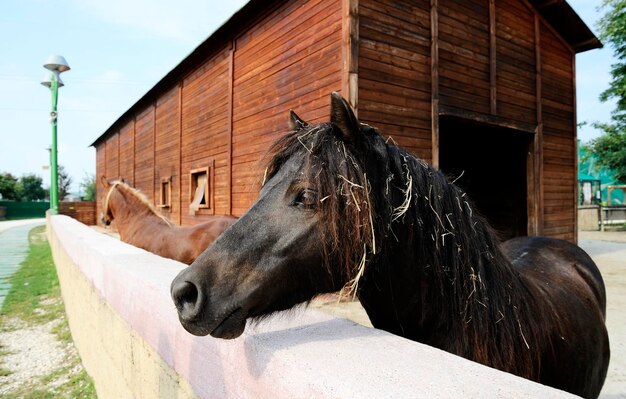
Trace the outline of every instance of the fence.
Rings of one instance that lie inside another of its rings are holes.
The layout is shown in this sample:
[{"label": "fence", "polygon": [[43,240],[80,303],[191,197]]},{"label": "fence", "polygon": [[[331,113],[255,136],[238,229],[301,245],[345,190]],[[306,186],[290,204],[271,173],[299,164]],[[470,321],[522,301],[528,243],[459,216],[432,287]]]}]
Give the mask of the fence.
[{"label": "fence", "polygon": [[50,207],[50,202],[10,201],[0,201],[0,208],[4,208],[4,211],[0,211],[0,218],[2,218],[2,213],[4,213],[4,218],[11,220],[16,219],[44,218],[46,212]]},{"label": "fence", "polygon": [[248,327],[241,337],[231,340],[192,336],[181,327],[169,291],[171,281],[185,265],[147,252],[100,233],[66,216],[49,216],[48,235],[60,282],[72,336],[87,372],[93,377],[99,398],[257,398],[261,397],[284,398],[304,397],[311,398],[411,398],[418,397],[439,398],[462,397],[499,398],[563,398],[574,396],[375,329],[368,328],[309,309],[289,316],[275,316],[252,328]]},{"label": "fence", "polygon": [[65,215],[69,216],[79,221],[84,224],[89,225],[96,225],[96,203],[93,201],[81,201],[79,202],[59,202],[59,213]]},{"label": "fence", "polygon": [[609,226],[616,227],[626,226],[626,207],[620,206],[602,207],[598,205],[586,205],[578,207],[578,229],[586,231],[596,231],[600,230],[604,231],[605,227]]}]

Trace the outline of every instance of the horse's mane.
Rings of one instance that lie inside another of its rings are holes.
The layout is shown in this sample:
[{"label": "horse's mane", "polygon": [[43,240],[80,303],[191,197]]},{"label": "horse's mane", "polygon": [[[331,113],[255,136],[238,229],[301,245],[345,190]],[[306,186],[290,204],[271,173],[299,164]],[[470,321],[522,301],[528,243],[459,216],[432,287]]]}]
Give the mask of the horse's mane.
[{"label": "horse's mane", "polygon": [[530,350],[531,346],[546,345],[539,337],[538,320],[533,320],[531,299],[522,300],[522,294],[527,288],[510,263],[499,250],[499,242],[495,233],[476,211],[463,191],[449,182],[442,173],[401,148],[384,140],[374,128],[362,124],[360,143],[346,143],[335,133],[332,124],[325,123],[303,127],[286,135],[274,145],[271,151],[272,157],[266,173],[269,180],[291,156],[304,157],[304,174],[321,197],[318,212],[322,237],[326,239],[324,250],[328,268],[340,267],[345,281],[352,281],[351,289],[359,291],[358,283],[366,268],[392,267],[390,255],[398,251],[412,263],[413,273],[430,281],[424,304],[437,313],[437,324],[433,329],[453,338],[437,346],[467,358],[529,378],[537,377],[539,371],[531,366],[538,363],[537,350]]},{"label": "horse's mane", "polygon": [[139,203],[147,208],[153,215],[158,217],[162,220],[169,226],[173,225],[171,221],[161,214],[144,193],[121,180],[115,180],[111,182],[111,191],[115,187],[121,188],[133,196]]},{"label": "horse's mane", "polygon": [[[266,172],[266,179],[270,179],[289,158],[300,153],[305,157],[304,172],[320,196],[319,226],[323,228],[321,236],[327,240],[324,249],[327,267],[338,267],[337,263],[329,260],[340,258],[339,265],[343,279],[353,281],[349,292],[356,293],[359,277],[359,269],[363,270],[368,252],[376,253],[376,242],[374,227],[374,209],[371,204],[367,179],[363,170],[341,140],[331,134],[332,128],[330,124],[312,125],[288,134],[274,144],[270,151],[272,158]],[[344,200],[338,201],[339,196]],[[347,236],[344,232],[352,233]]]}]

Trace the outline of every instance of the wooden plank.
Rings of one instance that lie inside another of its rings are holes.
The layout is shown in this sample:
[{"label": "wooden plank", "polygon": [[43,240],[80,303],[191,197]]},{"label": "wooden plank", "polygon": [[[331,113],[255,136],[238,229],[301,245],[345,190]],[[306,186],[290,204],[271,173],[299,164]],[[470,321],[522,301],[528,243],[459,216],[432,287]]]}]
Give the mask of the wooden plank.
[{"label": "wooden plank", "polygon": [[431,163],[435,168],[439,168],[439,144],[440,140],[439,133],[439,113],[440,115],[439,103],[440,99],[439,95],[439,0],[430,0],[431,10],[430,18],[431,26],[431,112],[432,149]]},{"label": "wooden plank", "polygon": [[178,184],[175,186],[177,190],[173,190],[173,196],[172,201],[176,201],[178,204],[178,211],[177,218],[175,222],[182,226],[183,199],[182,194],[182,182],[183,178],[182,167],[182,153],[183,109],[183,93],[184,79],[180,79],[178,87],[178,105],[179,109],[178,122],[178,147],[179,151],[178,156]]},{"label": "wooden plank", "polygon": [[496,32],[496,17],[495,0],[489,0],[489,23],[490,45],[490,112],[493,116],[497,114],[497,77],[496,73],[497,61]]},{"label": "wooden plank", "polygon": [[155,114],[154,159],[153,203],[158,204],[162,181],[167,180],[170,185],[170,207],[161,210],[172,222],[179,223],[180,210],[179,192],[178,188],[180,177],[180,116],[181,112],[180,105],[180,86],[176,85],[158,97],[155,106]]},{"label": "wooden plank", "polygon": [[[306,52],[307,48],[315,45],[317,40],[334,32],[341,41],[341,11],[339,2],[321,1],[309,1],[297,11],[299,19],[288,18],[276,23],[272,29],[274,33],[270,36],[261,36],[248,43],[244,43],[239,40],[236,44],[238,50],[235,55],[236,64],[240,66],[236,69],[235,80],[241,80],[254,79],[259,68],[262,70],[284,64],[284,60],[292,58],[299,52]],[[315,35],[310,34],[311,30],[315,30]]]},{"label": "wooden plank", "polygon": [[114,134],[109,136],[109,137],[106,141],[106,166],[105,173],[108,179],[117,179],[120,177],[119,172],[119,131]]},{"label": "wooden plank", "polygon": [[440,116],[445,116],[453,118],[456,118],[481,124],[485,124],[503,128],[517,130],[521,132],[534,134],[537,130],[537,126],[533,124],[529,124],[511,120],[507,118],[503,118],[491,115],[488,113],[478,113],[469,111],[465,108],[458,108],[442,105],[440,108]]},{"label": "wooden plank", "polygon": [[533,235],[543,235],[545,226],[544,217],[544,190],[545,184],[543,151],[544,145],[543,141],[544,135],[544,128],[542,108],[542,100],[543,96],[542,91],[543,84],[542,79],[542,53],[541,48],[542,44],[542,40],[539,15],[535,12],[534,25],[535,51],[536,95],[536,101],[537,133],[534,139],[534,174],[531,200],[533,204],[532,212],[535,220],[531,227]]},{"label": "wooden plank", "polygon": [[151,198],[153,193],[154,169],[154,108],[151,106],[137,115],[135,125],[135,167],[134,186]]},{"label": "wooden plank", "polygon": [[358,83],[358,72],[360,44],[359,39],[359,0],[342,0],[342,64],[341,86],[343,95],[347,100],[358,116],[358,96],[359,92]]},{"label": "wooden plank", "polygon": [[[237,38],[236,47],[238,50],[236,56],[237,61],[247,62],[250,60],[262,58],[268,51],[267,46],[275,46],[283,43],[282,41],[298,36],[300,31],[296,29],[301,28],[307,28],[311,26],[311,23],[303,24],[302,21],[313,21],[320,12],[326,9],[325,14],[340,13],[339,4],[325,0],[297,0],[293,1],[285,2],[257,23],[241,34]],[[240,60],[239,57],[245,57],[249,60]],[[329,6],[334,8],[330,11]]]},{"label": "wooden plank", "polygon": [[409,50],[413,47],[421,48],[427,48],[429,43],[429,37],[430,33],[428,25],[424,25],[423,21],[417,18],[420,12],[416,11],[418,15],[409,14],[404,16],[410,17],[408,21],[403,16],[397,12],[390,14],[373,8],[361,7],[360,14],[360,18],[359,33],[360,39],[367,39],[390,44]]},{"label": "wooden plank", "polygon": [[[316,57],[309,62],[290,65],[283,70],[280,76],[273,76],[266,79],[260,79],[253,84],[245,85],[235,81],[239,88],[234,95],[234,105],[235,109],[234,122],[255,115],[269,108],[279,107],[288,97],[297,96],[304,92],[326,86],[329,81],[341,81],[341,70],[337,67],[341,67],[340,52],[336,51],[329,51],[326,56]],[[261,89],[269,90],[273,95],[272,97],[260,96]]]},{"label": "wooden plank", "polygon": [[226,180],[227,188],[226,187],[227,195],[228,209],[227,211],[229,215],[232,214],[232,163],[233,153],[232,149],[233,137],[233,108],[234,96],[233,92],[234,84],[234,57],[236,46],[236,39],[233,39],[230,51],[228,77],[228,105],[227,138],[228,142],[227,147],[227,158],[228,163]]}]

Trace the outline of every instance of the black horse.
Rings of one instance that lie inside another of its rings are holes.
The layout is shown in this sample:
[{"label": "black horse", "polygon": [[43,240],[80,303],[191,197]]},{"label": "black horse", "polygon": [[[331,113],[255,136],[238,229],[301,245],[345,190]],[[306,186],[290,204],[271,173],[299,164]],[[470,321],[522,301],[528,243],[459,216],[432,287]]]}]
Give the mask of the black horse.
[{"label": "black horse", "polygon": [[182,324],[191,334],[233,339],[241,335],[249,318],[256,319],[310,300],[318,294],[348,289],[358,297],[375,327],[433,346],[483,364],[586,397],[598,397],[605,378],[609,360],[609,345],[605,322],[606,295],[601,273],[588,255],[578,247],[562,240],[536,237],[518,238],[500,244],[490,226],[474,211],[465,193],[449,182],[442,173],[382,138],[374,127],[359,123],[346,101],[335,93],[331,95],[331,123],[309,125],[292,113],[293,131],[275,144],[263,187],[255,204],[172,282],[172,294]]}]

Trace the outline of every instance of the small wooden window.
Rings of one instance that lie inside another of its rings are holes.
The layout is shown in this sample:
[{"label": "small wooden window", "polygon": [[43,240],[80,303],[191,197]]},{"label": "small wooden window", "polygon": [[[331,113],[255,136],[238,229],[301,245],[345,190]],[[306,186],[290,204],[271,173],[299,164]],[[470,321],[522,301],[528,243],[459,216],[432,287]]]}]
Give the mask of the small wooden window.
[{"label": "small wooden window", "polygon": [[171,208],[171,178],[161,179],[160,190],[160,196],[159,207],[164,208]]},{"label": "small wooden window", "polygon": [[203,168],[191,170],[190,175],[190,194],[191,202],[189,206],[191,215],[193,215],[201,209],[211,209],[210,191],[211,181],[208,167]]}]

